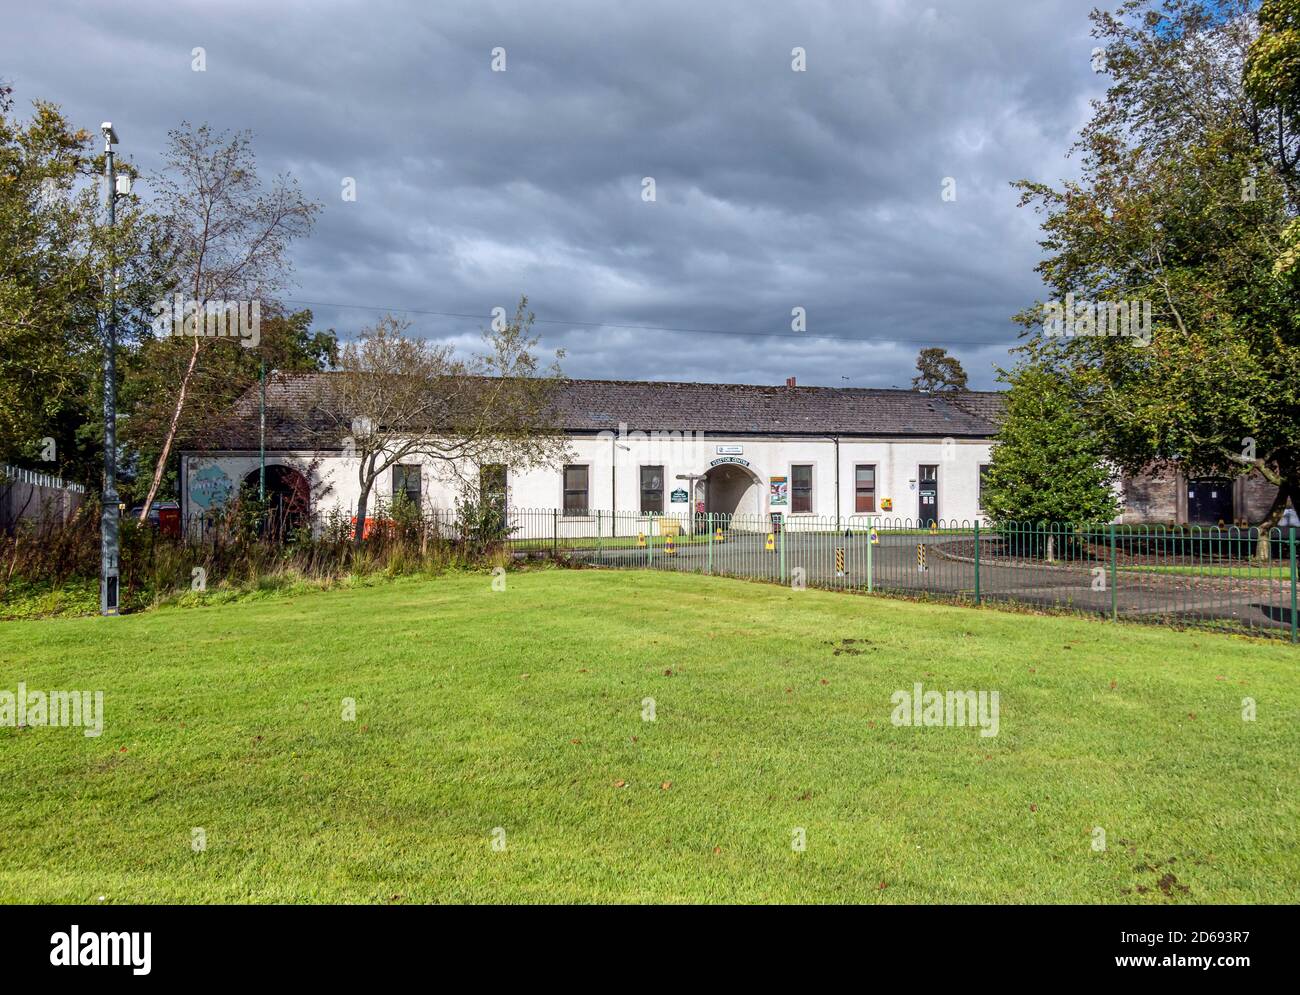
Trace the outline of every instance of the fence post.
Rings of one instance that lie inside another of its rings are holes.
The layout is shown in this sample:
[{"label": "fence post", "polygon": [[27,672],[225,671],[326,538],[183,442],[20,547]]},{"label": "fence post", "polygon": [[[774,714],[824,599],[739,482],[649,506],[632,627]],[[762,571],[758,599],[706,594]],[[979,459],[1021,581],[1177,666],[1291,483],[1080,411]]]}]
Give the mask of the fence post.
[{"label": "fence post", "polygon": [[867,525],[868,529],[867,540],[866,568],[867,576],[867,592],[872,593],[874,585],[874,554],[872,538],[873,533],[879,536],[879,527],[872,518],[867,518]]},{"label": "fence post", "polygon": [[713,558],[713,527],[712,523],[713,517],[713,513],[707,513],[707,573],[712,574]]},{"label": "fence post", "polygon": [[553,521],[553,559],[558,551],[558,509],[553,509],[552,513]]},{"label": "fence post", "polygon": [[783,516],[781,529],[779,535],[779,556],[780,562],[779,566],[781,583],[784,584],[786,580],[786,561],[785,538],[788,525],[788,520]]},{"label": "fence post", "polygon": [[602,513],[598,509],[596,526],[597,536],[597,557],[598,563],[602,558],[602,530],[601,521]]},{"label": "fence post", "polygon": [[1117,562],[1115,525],[1112,521],[1109,526],[1109,531],[1111,590],[1111,615],[1112,621],[1117,621]]},{"label": "fence post", "polygon": [[978,518],[974,523],[974,593],[975,603],[978,607],[981,603],[980,564],[980,528]]},{"label": "fence post", "polygon": [[1291,591],[1291,641],[1295,644],[1298,640],[1297,613],[1297,560],[1296,529],[1294,525],[1288,528],[1289,538],[1289,552]]}]

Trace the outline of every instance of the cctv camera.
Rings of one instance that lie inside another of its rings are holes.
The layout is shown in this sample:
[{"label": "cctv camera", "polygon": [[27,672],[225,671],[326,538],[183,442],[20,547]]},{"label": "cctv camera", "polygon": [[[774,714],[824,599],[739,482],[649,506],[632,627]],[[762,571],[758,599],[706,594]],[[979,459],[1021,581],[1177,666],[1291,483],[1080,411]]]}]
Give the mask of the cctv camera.
[{"label": "cctv camera", "polygon": [[106,140],[109,144],[118,144],[118,139],[114,130],[111,122],[106,121],[101,124],[101,131]]}]

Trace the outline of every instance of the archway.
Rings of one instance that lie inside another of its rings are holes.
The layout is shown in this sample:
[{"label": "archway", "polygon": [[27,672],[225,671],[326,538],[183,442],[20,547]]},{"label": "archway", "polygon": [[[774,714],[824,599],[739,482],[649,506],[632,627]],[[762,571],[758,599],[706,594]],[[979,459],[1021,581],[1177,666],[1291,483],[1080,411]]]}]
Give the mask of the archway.
[{"label": "archway", "polygon": [[758,528],[762,513],[762,491],[760,479],[748,466],[733,462],[726,462],[711,467],[703,476],[705,512],[713,515],[716,522],[720,519],[724,527],[729,527],[732,519],[737,517],[751,529]]},{"label": "archway", "polygon": [[[298,530],[310,524],[310,486],[302,473],[290,466],[277,464],[265,466],[265,494],[267,506],[267,517],[264,529],[269,537],[286,538]],[[256,496],[259,488],[259,470],[254,470],[244,477],[244,485]]]}]

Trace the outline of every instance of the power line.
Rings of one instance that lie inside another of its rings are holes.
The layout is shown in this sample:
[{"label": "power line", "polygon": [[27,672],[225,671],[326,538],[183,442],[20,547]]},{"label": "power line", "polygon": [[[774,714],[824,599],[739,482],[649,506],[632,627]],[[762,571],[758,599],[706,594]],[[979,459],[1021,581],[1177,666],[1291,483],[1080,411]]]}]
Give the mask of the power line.
[{"label": "power line", "polygon": [[[1009,347],[1017,344],[1016,340],[1000,340],[996,341],[929,337],[917,339],[883,335],[848,336],[790,332],[784,333],[648,325],[603,321],[602,322],[536,318],[534,323],[541,324],[589,327],[597,328],[602,327],[694,334],[711,334],[745,338],[754,337],[769,337],[807,340],[816,339],[852,342],[869,342],[874,341],[919,344],[942,343],[964,345],[1004,346]],[[392,306],[349,304],[289,299],[285,298],[284,303],[326,308],[351,309],[467,319],[482,321],[485,315]]]}]

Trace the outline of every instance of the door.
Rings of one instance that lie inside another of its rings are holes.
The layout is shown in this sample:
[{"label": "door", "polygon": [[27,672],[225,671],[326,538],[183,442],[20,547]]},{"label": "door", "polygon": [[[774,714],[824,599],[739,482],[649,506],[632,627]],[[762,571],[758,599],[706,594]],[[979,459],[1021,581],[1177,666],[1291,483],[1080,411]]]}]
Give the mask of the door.
[{"label": "door", "polygon": [[919,470],[918,495],[918,517],[921,525],[927,527],[937,524],[939,517],[938,465],[920,465]]},{"label": "door", "polygon": [[1198,478],[1188,481],[1188,523],[1213,524],[1223,523],[1232,524],[1233,518],[1232,481],[1215,478]]}]

